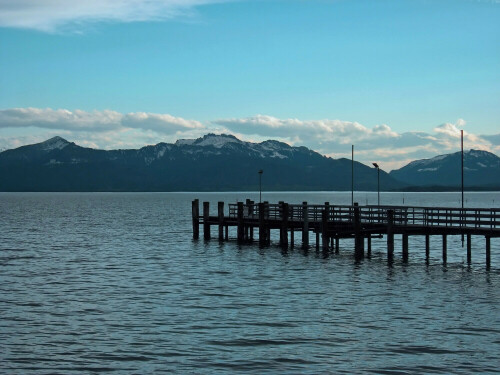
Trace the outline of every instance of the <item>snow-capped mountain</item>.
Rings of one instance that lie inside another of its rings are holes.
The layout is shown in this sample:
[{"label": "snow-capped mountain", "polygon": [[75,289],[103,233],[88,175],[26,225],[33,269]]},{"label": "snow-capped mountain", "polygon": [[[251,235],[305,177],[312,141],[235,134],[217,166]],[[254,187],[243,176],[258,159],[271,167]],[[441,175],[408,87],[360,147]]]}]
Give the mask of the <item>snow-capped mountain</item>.
[{"label": "snow-capped mountain", "polygon": [[[409,185],[418,186],[430,186],[457,187],[461,185],[461,152],[457,152],[452,154],[440,155],[430,159],[416,160],[401,168],[390,172],[391,176]],[[500,187],[500,158],[496,155],[486,151],[472,149],[464,153],[464,185],[470,187],[489,187],[496,188]]]},{"label": "snow-capped mountain", "polygon": [[[263,182],[264,190],[349,190],[351,186],[351,161],[346,159],[331,159],[304,147],[293,147],[281,142],[268,140],[260,143],[244,142],[231,135],[209,134],[197,139],[179,140],[173,144],[163,143],[132,150],[99,150],[81,147],[60,137],[56,137],[41,143],[0,152],[0,191],[183,191],[258,190],[258,170],[264,169]],[[355,163],[355,188],[359,190],[376,190],[376,170],[360,163]],[[402,184],[382,171],[381,176],[381,186],[384,191],[401,188]]]}]

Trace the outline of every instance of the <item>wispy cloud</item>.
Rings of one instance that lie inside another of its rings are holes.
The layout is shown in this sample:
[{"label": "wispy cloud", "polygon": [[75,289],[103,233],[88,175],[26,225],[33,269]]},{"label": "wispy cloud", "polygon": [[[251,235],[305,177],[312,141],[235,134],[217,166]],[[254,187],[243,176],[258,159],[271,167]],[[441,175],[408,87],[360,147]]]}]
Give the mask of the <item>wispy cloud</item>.
[{"label": "wispy cloud", "polygon": [[81,30],[85,24],[100,22],[127,22],[160,21],[176,17],[192,15],[195,8],[202,5],[224,2],[228,0],[86,0],[82,1],[66,0],[0,0],[0,27],[9,27],[33,29],[46,32],[54,32],[61,29],[68,29]]}]

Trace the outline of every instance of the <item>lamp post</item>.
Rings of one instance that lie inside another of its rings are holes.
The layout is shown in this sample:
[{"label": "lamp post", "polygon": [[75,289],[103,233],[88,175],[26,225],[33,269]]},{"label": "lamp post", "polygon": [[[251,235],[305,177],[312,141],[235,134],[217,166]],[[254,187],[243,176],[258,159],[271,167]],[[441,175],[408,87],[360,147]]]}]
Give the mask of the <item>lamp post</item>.
[{"label": "lamp post", "polygon": [[[463,226],[464,202],[464,153],[463,134],[463,130],[461,130],[461,206],[462,210],[461,215],[461,226]],[[464,247],[464,235],[463,231],[461,237],[462,247]]]},{"label": "lamp post", "polygon": [[259,177],[259,203],[262,203],[262,177],[263,171],[262,169],[258,171]]},{"label": "lamp post", "polygon": [[464,208],[464,151],[463,134],[463,130],[461,130],[461,201],[462,211]]},{"label": "lamp post", "polygon": [[352,145],[351,154],[351,206],[354,206],[354,145]]},{"label": "lamp post", "polygon": [[378,206],[380,206],[380,169],[378,164],[374,162],[373,161],[373,165],[377,170],[377,177],[378,185],[377,183],[378,189],[377,187],[378,197]]}]

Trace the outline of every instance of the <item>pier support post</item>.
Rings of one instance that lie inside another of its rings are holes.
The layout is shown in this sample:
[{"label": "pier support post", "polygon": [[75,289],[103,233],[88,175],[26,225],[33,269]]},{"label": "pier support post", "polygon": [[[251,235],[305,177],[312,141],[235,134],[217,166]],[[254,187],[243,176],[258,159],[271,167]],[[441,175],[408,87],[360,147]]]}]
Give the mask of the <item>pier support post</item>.
[{"label": "pier support post", "polygon": [[269,202],[267,201],[265,201],[265,214],[266,232],[266,244],[269,245],[270,245],[271,237],[271,229],[269,223],[269,214],[270,216]]},{"label": "pier support post", "polygon": [[293,249],[294,245],[294,230],[293,225],[290,230],[290,245]]},{"label": "pier support post", "polygon": [[490,236],[486,236],[485,238],[486,242],[486,269],[488,270],[490,269],[491,261],[491,257],[490,253],[491,251]]},{"label": "pier support post", "polygon": [[387,257],[389,261],[392,261],[394,252],[394,234],[393,230],[394,220],[394,211],[392,210],[387,210]]},{"label": "pier support post", "polygon": [[282,219],[280,235],[281,241],[281,246],[284,248],[288,248],[288,215],[289,207],[288,203],[282,203]]},{"label": "pier support post", "polygon": [[259,245],[263,246],[264,245],[266,244],[266,237],[267,231],[265,225],[265,204],[263,203],[259,203],[258,207],[259,213]]},{"label": "pier support post", "polygon": [[370,233],[367,237],[367,257],[370,258],[371,256],[371,235]]},{"label": "pier support post", "polygon": [[209,202],[203,202],[203,222],[204,234],[204,238],[205,240],[209,240],[211,237],[210,229],[209,216]]},{"label": "pier support post", "polygon": [[[254,216],[255,218],[255,202],[251,200],[250,201],[249,214],[253,220]],[[250,241],[252,241],[253,243],[254,237],[254,227],[253,225],[249,227],[250,233]]]},{"label": "pier support post", "polygon": [[470,264],[471,264],[471,234],[467,234],[466,238],[467,242],[467,263]]},{"label": "pier support post", "polygon": [[302,207],[303,224],[302,233],[302,247],[306,249],[309,245],[309,221],[308,210],[308,206],[307,202],[303,202]]},{"label": "pier support post", "polygon": [[225,228],[225,240],[228,241],[229,239],[229,227],[226,223]]},{"label": "pier support post", "polygon": [[442,235],[442,250],[443,264],[446,264],[447,262],[447,235]]},{"label": "pier support post", "polygon": [[336,236],[335,239],[335,253],[337,253],[338,255],[339,251],[339,236]]},{"label": "pier support post", "polygon": [[430,235],[426,234],[425,237],[425,256],[427,264],[429,262],[430,254]]},{"label": "pier support post", "polygon": [[361,234],[361,229],[360,210],[358,204],[359,203],[354,203],[354,222],[355,244],[355,257],[358,259],[363,257],[364,255],[364,239]]},{"label": "pier support post", "polygon": [[198,239],[199,237],[199,201],[200,200],[196,199],[192,201],[192,217],[193,235],[193,239]]},{"label": "pier support post", "polygon": [[218,230],[219,240],[223,241],[224,237],[224,202],[218,202],[218,222],[219,222],[218,226]]},{"label": "pier support post", "polygon": [[409,238],[408,234],[404,233],[402,236],[402,251],[403,261],[406,262],[408,261],[408,246]]},{"label": "pier support post", "polygon": [[319,243],[320,239],[320,235],[319,230],[316,230],[316,250],[319,250],[320,245]]},{"label": "pier support post", "polygon": [[325,210],[322,211],[321,233],[322,249],[324,251],[328,251],[328,232],[327,234],[328,228],[328,214],[327,207],[326,205]]},{"label": "pier support post", "polygon": [[244,223],[243,206],[243,202],[238,202],[237,205],[237,240],[239,243],[243,242],[244,238],[245,231],[244,230]]},{"label": "pier support post", "polygon": [[[244,217],[248,218],[247,219],[251,216],[251,201],[250,199],[246,199],[244,207]],[[250,227],[248,224],[248,220],[246,225],[244,225],[244,240],[247,241],[250,239]]]}]

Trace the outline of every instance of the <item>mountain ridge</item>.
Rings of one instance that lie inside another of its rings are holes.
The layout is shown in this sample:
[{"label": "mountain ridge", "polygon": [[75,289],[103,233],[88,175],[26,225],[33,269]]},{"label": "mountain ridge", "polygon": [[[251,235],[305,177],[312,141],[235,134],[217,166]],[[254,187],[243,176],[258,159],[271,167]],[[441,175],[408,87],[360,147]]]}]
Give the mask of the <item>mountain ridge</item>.
[{"label": "mountain ridge", "polygon": [[[79,146],[60,137],[55,137],[37,144],[24,146],[0,153],[0,190],[5,191],[173,191],[258,190],[258,170],[264,169],[264,187],[268,190],[351,190],[351,161],[346,159],[331,159],[305,147],[294,147],[282,142],[270,140],[258,143],[245,142],[231,135],[208,134],[194,140],[180,140],[175,143],[160,143],[136,149],[98,150]],[[356,185],[357,190],[367,190],[376,188],[376,170],[355,161]],[[381,184],[387,189],[398,189],[404,185],[389,176],[386,172],[381,171]]]},{"label": "mountain ridge", "polygon": [[[162,142],[135,149],[102,150],[83,147],[58,136],[39,143],[0,152],[0,191],[203,191],[258,190],[257,170],[264,169],[264,189],[272,190],[351,190],[351,160],[346,158],[332,159],[302,146],[297,147],[273,140],[256,143],[243,141],[232,135],[210,133],[196,139],[180,139],[173,143]],[[454,191],[459,185],[460,167],[460,152],[413,161],[399,169],[387,173],[381,169],[381,191],[418,190],[440,190],[447,186]],[[472,150],[465,153],[467,177],[477,184],[465,183],[469,187],[500,189],[500,158],[486,151]],[[376,169],[355,161],[355,190],[377,190]],[[487,177],[480,173],[487,170]],[[436,176],[444,176],[441,182]],[[498,175],[498,179],[490,177]]]},{"label": "mountain ridge", "polygon": [[[399,169],[391,171],[389,174],[396,179],[413,187],[432,187],[454,187],[461,186],[461,151],[453,153],[439,155],[432,158],[416,160]],[[496,155],[487,151],[470,149],[464,152],[464,187],[489,187],[500,188],[500,158]]]}]

